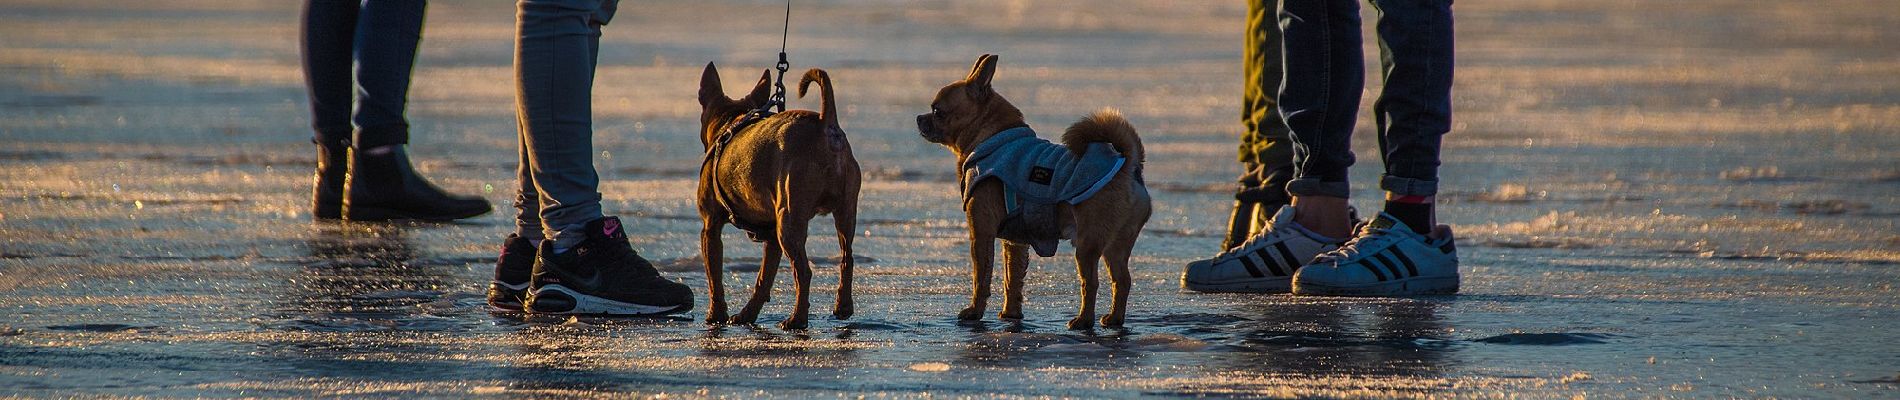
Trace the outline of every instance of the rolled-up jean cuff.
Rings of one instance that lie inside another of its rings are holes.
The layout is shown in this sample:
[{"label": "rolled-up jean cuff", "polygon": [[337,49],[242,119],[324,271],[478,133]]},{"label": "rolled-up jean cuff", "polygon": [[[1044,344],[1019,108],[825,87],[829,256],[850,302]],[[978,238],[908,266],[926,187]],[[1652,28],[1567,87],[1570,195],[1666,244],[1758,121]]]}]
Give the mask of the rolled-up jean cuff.
[{"label": "rolled-up jean cuff", "polygon": [[400,123],[358,128],[353,143],[355,147],[364,149],[392,145],[407,145],[409,140],[408,125]]},{"label": "rolled-up jean cuff", "polygon": [[1438,180],[1426,180],[1386,175],[1381,178],[1380,186],[1382,190],[1393,194],[1411,196],[1435,196],[1438,188]]},{"label": "rolled-up jean cuff", "polygon": [[1288,183],[1286,191],[1293,196],[1319,196],[1343,198],[1350,198],[1349,182],[1344,181],[1332,182],[1324,181],[1314,178],[1297,178]]}]

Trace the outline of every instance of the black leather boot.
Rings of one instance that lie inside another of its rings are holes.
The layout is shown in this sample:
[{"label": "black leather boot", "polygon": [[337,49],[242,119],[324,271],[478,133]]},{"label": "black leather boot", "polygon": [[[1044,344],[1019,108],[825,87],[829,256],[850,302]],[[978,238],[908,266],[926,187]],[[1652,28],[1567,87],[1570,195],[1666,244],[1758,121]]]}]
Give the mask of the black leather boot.
[{"label": "black leather boot", "polygon": [[487,201],[478,197],[451,195],[434,186],[415,171],[402,145],[392,145],[380,153],[370,149],[352,148],[350,152],[348,178],[345,185],[343,213],[346,220],[358,221],[418,220],[445,221],[473,217],[490,212],[493,208]]},{"label": "black leather boot", "polygon": [[342,218],[344,186],[347,172],[348,154],[348,142],[325,143],[312,140],[317,146],[317,163],[314,175],[313,192],[313,211],[312,215],[315,220],[333,220]]}]

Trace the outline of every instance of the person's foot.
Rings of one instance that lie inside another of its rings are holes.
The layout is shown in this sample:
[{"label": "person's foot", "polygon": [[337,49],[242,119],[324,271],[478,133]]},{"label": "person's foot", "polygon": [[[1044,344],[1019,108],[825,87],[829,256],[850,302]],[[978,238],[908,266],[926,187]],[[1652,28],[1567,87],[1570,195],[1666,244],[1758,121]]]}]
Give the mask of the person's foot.
[{"label": "person's foot", "polygon": [[1388,214],[1382,213],[1361,227],[1357,236],[1336,250],[1321,255],[1309,265],[1299,270],[1292,280],[1293,293],[1301,295],[1388,296],[1451,294],[1458,292],[1460,280],[1455,242],[1450,227],[1445,225],[1436,225],[1428,236],[1419,234]]},{"label": "person's foot", "polygon": [[490,306],[502,311],[522,311],[523,302],[529,288],[536,256],[536,248],[533,241],[511,233],[504,241],[503,246],[495,267],[495,273],[487,293],[487,301]]},{"label": "person's foot", "polygon": [[356,221],[420,220],[431,221],[446,221],[473,217],[491,212],[492,206],[480,197],[451,195],[436,187],[416,172],[401,144],[373,149],[351,149],[349,160],[349,172],[346,179],[342,214],[345,219]]},{"label": "person's foot", "polygon": [[1195,261],[1187,265],[1182,276],[1182,287],[1194,291],[1207,292],[1285,293],[1291,290],[1291,277],[1303,266],[1312,261],[1315,256],[1338,247],[1338,241],[1322,237],[1300,226],[1295,220],[1295,207],[1282,205],[1265,230],[1237,246],[1222,252],[1210,259]]},{"label": "person's foot", "polygon": [[317,220],[334,220],[342,218],[342,209],[345,178],[347,172],[348,154],[348,146],[340,143],[334,144],[317,142],[317,162],[313,181],[313,200],[312,217]]},{"label": "person's foot", "polygon": [[554,240],[544,240],[537,255],[525,308],[528,312],[554,314],[594,314],[640,316],[676,314],[691,310],[693,306],[692,290],[685,285],[662,277],[654,267],[632,249],[617,217],[603,217],[587,224],[585,239],[573,248],[556,254]]}]

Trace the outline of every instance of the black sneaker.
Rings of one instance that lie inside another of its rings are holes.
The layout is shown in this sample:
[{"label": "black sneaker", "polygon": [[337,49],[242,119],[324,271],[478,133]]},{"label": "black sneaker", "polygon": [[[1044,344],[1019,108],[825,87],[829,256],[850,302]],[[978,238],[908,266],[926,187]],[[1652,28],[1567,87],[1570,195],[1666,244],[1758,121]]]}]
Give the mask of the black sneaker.
[{"label": "black sneaker", "polygon": [[487,293],[487,303],[497,309],[507,311],[521,311],[523,302],[529,288],[536,255],[536,248],[530,240],[511,233],[505,240],[495,267],[495,274]]},{"label": "black sneaker", "polygon": [[690,311],[693,306],[692,292],[688,286],[662,277],[654,267],[632,249],[617,217],[605,217],[589,223],[585,229],[587,236],[579,245],[562,253],[555,253],[552,239],[544,241],[537,255],[525,307],[528,312],[555,314],[591,314],[643,316],[675,314]]}]

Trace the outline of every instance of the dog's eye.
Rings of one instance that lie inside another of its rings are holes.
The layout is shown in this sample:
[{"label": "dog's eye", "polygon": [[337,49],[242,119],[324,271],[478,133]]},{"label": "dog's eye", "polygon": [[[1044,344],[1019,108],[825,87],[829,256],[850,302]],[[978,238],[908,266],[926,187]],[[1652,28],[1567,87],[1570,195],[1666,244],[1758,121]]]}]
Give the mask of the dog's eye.
[{"label": "dog's eye", "polygon": [[935,114],[939,114],[941,113],[939,109],[937,107],[933,106],[931,108],[931,113]]}]

